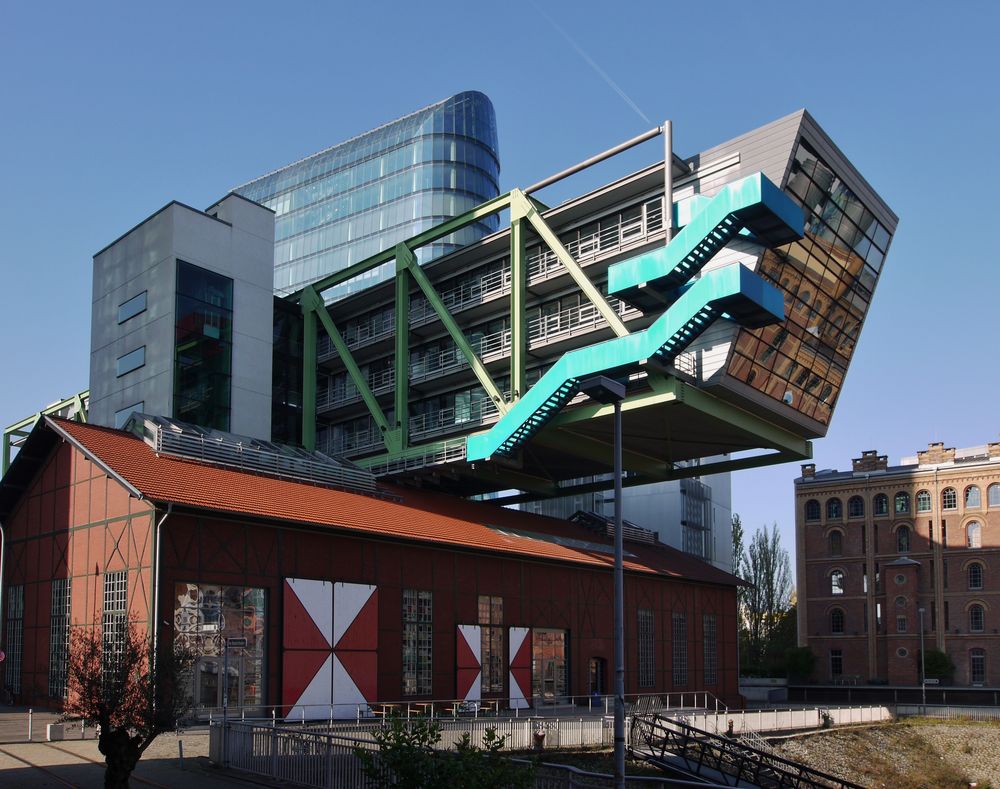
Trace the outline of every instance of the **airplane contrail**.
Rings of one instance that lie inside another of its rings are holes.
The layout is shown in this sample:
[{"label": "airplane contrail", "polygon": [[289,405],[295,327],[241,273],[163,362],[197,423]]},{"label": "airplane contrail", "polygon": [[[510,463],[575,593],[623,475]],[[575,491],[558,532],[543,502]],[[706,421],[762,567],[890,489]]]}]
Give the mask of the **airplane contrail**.
[{"label": "airplane contrail", "polygon": [[563,37],[584,60],[626,103],[632,109],[647,123],[653,123],[628,95],[588,54],[572,37],[535,3],[536,11]]}]

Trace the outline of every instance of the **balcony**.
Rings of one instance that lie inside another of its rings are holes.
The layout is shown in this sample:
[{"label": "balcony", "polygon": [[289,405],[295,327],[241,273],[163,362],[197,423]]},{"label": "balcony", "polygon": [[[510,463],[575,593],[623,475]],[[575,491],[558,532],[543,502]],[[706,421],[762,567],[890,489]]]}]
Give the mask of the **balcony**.
[{"label": "balcony", "polygon": [[[361,399],[360,392],[348,376],[344,375],[338,378],[330,385],[319,390],[317,394],[317,410],[321,411],[343,406]],[[395,380],[394,370],[391,368],[369,372],[367,376],[368,385],[374,394],[378,395],[392,390]]]},{"label": "balcony", "polygon": [[[495,403],[487,398],[464,406],[451,407],[410,417],[410,435],[412,439],[426,438],[456,430],[460,430],[496,422],[499,417],[499,412]],[[505,397],[509,397],[509,393],[505,393]]]}]

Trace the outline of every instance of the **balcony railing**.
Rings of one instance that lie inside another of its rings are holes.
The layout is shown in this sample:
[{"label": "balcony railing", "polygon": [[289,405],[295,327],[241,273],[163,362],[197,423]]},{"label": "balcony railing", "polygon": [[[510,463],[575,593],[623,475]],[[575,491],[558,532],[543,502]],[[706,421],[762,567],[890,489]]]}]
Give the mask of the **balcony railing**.
[{"label": "balcony railing", "polygon": [[410,420],[410,438],[421,438],[454,430],[496,422],[499,417],[499,412],[495,403],[487,399],[460,406],[455,406],[412,416]]},{"label": "balcony railing", "polygon": [[[333,384],[318,391],[317,398],[317,409],[323,409],[341,406],[361,399],[360,392],[351,380],[346,375],[335,380]],[[367,374],[368,385],[374,394],[378,394],[391,390],[395,382],[394,369],[388,368],[383,370],[371,371]]]}]

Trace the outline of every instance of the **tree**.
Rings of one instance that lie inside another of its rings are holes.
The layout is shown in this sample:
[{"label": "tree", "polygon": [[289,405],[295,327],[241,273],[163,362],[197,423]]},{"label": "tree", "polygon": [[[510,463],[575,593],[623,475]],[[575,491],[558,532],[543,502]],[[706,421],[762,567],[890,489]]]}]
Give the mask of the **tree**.
[{"label": "tree", "polygon": [[469,734],[464,732],[454,751],[443,751],[434,749],[441,739],[441,725],[435,722],[416,719],[407,721],[396,716],[387,725],[372,732],[378,751],[355,749],[369,784],[374,787],[394,787],[398,789],[430,789],[445,786],[455,789],[492,789],[499,786],[508,789],[527,789],[535,784],[533,768],[515,764],[501,754],[507,738],[497,735],[495,728],[489,727],[484,734],[482,748],[473,745]]},{"label": "tree", "polygon": [[105,632],[98,628],[76,628],[71,637],[68,670],[68,698],[63,711],[68,716],[79,717],[96,722],[99,726],[98,748],[105,757],[105,789],[127,789],[130,776],[142,754],[159,734],[173,730],[177,720],[190,706],[188,691],[191,661],[189,656],[172,649],[163,650],[154,671],[150,671],[151,647],[149,640],[134,624],[112,623]]},{"label": "tree", "polygon": [[743,657],[746,665],[760,667],[767,651],[767,646],[789,608],[791,592],[791,572],[789,554],[780,546],[780,535],[776,522],[769,531],[766,526],[755,532],[745,553],[742,577],[752,585],[744,589],[744,595],[740,612],[741,623],[745,630],[745,648]]},{"label": "tree", "polygon": [[[950,681],[955,671],[955,666],[948,654],[940,650],[934,648],[926,649],[925,662],[926,667],[925,676],[928,678],[934,678],[945,681]],[[920,660],[918,654],[918,667]]]}]

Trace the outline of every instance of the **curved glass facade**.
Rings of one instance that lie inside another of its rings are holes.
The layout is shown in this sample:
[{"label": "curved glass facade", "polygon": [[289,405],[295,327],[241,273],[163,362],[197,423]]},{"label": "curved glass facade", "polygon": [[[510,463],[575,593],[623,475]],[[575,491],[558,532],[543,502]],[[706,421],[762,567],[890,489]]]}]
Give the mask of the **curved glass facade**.
[{"label": "curved glass facade", "polygon": [[[495,113],[489,98],[475,91],[461,93],[235,188],[235,192],[275,210],[275,293],[288,294],[324,276],[354,264],[428,228],[464,212],[498,195],[499,163]],[[474,241],[498,229],[500,219],[494,215],[417,251],[421,263]],[[393,277],[390,263],[328,293],[328,300]]]}]

